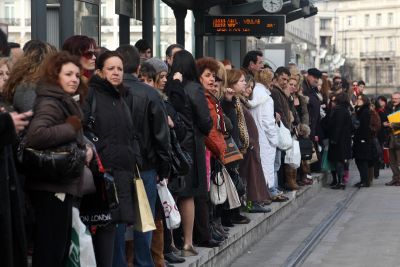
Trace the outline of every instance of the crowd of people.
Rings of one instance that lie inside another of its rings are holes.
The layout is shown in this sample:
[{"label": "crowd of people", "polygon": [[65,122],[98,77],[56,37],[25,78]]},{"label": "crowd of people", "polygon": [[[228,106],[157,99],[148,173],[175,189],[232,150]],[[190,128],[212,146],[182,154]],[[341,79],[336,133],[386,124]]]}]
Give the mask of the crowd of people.
[{"label": "crowd of people", "polygon": [[[198,253],[196,247],[219,247],[228,238],[230,227],[251,222],[245,212],[268,213],[270,203],[289,201],[285,193],[314,183],[310,172],[323,170],[332,172],[331,189],[344,189],[348,180],[349,159],[354,158],[360,174],[359,187],[369,187],[385,165],[383,161],[384,147],[388,147],[394,179],[386,185],[400,185],[400,145],[394,135],[397,125],[387,121],[387,115],[400,109],[400,93],[394,93],[389,105],[383,95],[372,102],[363,92],[364,81],[352,82],[352,89],[339,75],[330,80],[328,74],[313,68],[303,71],[293,65],[278,67],[275,71],[263,62],[264,54],[259,51],[249,51],[242,60],[242,66],[233,66],[229,60],[220,61],[210,57],[196,59],[178,43],[167,47],[165,61],[151,56],[151,46],[143,39],[133,45],[123,45],[114,51],[98,47],[94,40],[86,36],[73,36],[66,40],[59,51],[47,42],[31,40],[22,47],[9,44],[1,32],[0,53],[0,132],[1,136],[0,175],[0,230],[1,234],[0,257],[7,266],[27,266],[27,255],[32,254],[32,266],[65,266],[69,256],[71,243],[72,209],[77,207],[83,214],[105,209],[102,202],[90,200],[87,196],[93,194],[93,184],[99,174],[96,170],[104,169],[113,176],[117,203],[109,215],[87,223],[90,230],[97,266],[106,267],[143,266],[170,266]],[[59,148],[72,143],[83,153],[74,159],[84,165],[79,175],[62,173],[55,178],[44,171],[28,171],[19,157],[21,148],[39,150]],[[143,232],[133,228],[135,213],[133,178],[136,174],[142,178],[156,227],[154,231]],[[241,207],[231,208],[228,200],[217,204],[210,200],[210,187],[214,186],[222,169],[226,170],[241,201]],[[175,198],[181,217],[181,227],[168,230],[163,206],[157,193],[157,186],[167,186]],[[177,153],[186,154],[189,169],[182,175],[174,159]],[[296,141],[300,151],[294,151]],[[178,146],[182,149],[177,152],[173,148]],[[229,161],[232,154],[238,157]],[[290,159],[296,153],[297,160]]]}]

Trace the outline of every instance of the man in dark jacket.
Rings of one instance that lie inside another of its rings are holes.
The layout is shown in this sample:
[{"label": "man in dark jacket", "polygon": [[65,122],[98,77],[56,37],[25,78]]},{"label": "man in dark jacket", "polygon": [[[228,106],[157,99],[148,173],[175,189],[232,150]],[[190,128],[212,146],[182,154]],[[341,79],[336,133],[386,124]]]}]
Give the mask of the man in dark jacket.
[{"label": "man in dark jacket", "polygon": [[318,142],[315,137],[317,132],[317,128],[319,124],[320,120],[320,112],[321,100],[318,95],[318,80],[322,77],[322,73],[316,68],[312,68],[307,71],[308,74],[304,80],[302,86],[304,95],[309,97],[308,107],[310,119],[310,128],[311,132],[310,135],[310,139]]},{"label": "man in dark jacket", "polygon": [[[140,145],[141,164],[140,173],[143,180],[150,205],[154,215],[156,202],[157,190],[156,186],[157,180],[161,180],[169,176],[171,164],[170,153],[171,149],[170,142],[170,138],[165,107],[159,93],[153,88],[140,81],[137,77],[139,71],[140,59],[139,53],[137,49],[130,45],[123,45],[117,49],[124,59],[124,85],[129,87],[128,94],[126,100],[131,111],[135,132],[135,137],[138,141]],[[152,231],[144,233],[134,231],[134,256],[135,266],[151,266],[153,263],[150,247],[151,249]],[[123,235],[119,234],[116,239],[119,244],[123,243]],[[123,253],[123,250],[119,250],[114,253]],[[118,241],[119,236],[122,240]]]},{"label": "man in dark jacket", "polygon": [[23,216],[24,207],[21,183],[15,168],[12,145],[16,139],[16,132],[23,130],[28,124],[27,118],[32,116],[32,112],[19,114],[15,113],[2,113],[0,112],[0,258],[3,265],[11,267],[27,266],[27,252],[25,232],[25,226]]},{"label": "man in dark jacket", "polygon": [[[389,149],[390,167],[392,171],[393,175],[391,181],[386,183],[387,186],[400,186],[400,171],[399,167],[400,161],[400,150],[398,147],[398,130],[400,130],[400,123],[391,123],[387,121],[382,124],[386,127],[390,127],[391,129],[389,137]],[[396,112],[400,110],[400,92],[396,92],[392,94],[391,103],[390,113]]]}]

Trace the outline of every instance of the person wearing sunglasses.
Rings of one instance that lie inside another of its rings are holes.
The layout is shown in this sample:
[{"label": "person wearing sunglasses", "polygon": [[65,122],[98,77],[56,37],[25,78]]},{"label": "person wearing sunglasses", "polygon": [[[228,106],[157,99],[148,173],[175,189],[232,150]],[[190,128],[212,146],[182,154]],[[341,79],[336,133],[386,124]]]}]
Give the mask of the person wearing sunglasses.
[{"label": "person wearing sunglasses", "polygon": [[87,36],[81,35],[75,35],[68,38],[64,43],[61,50],[67,51],[71,54],[79,57],[82,68],[81,78],[83,82],[87,84],[89,80],[92,76],[94,72],[95,68],[96,52],[96,46],[97,48],[96,42],[94,39]]}]

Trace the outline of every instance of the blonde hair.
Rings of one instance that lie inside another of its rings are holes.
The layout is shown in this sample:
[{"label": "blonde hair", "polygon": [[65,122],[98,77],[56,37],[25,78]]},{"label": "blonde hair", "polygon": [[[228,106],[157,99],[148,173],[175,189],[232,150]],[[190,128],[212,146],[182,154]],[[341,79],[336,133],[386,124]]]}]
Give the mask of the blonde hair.
[{"label": "blonde hair", "polygon": [[2,65],[7,65],[8,71],[11,72],[12,66],[12,62],[10,58],[6,57],[2,57],[1,59],[0,57],[0,67],[4,66]]},{"label": "blonde hair", "polygon": [[216,73],[216,76],[222,80],[221,85],[219,89],[219,91],[216,96],[218,99],[222,99],[225,93],[227,86],[227,72],[223,63],[219,61],[218,62],[218,69]]},{"label": "blonde hair", "polygon": [[270,86],[272,82],[274,75],[274,73],[269,69],[262,69],[262,70],[256,73],[255,76],[255,81],[264,85],[265,87],[270,88]]}]

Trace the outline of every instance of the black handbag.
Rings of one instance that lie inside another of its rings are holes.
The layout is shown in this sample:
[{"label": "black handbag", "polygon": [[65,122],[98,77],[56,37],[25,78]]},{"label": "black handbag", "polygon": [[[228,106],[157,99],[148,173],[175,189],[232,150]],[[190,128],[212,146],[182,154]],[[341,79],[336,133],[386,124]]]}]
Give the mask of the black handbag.
[{"label": "black handbag", "polygon": [[[50,182],[59,183],[68,183],[72,180],[82,175],[86,157],[86,147],[81,147],[75,142],[66,143],[66,144],[55,147],[42,150],[31,148],[26,146],[26,135],[22,137],[17,149],[17,157],[22,169],[22,171],[31,177]],[[70,114],[65,107],[60,101],[56,100],[58,106],[62,109],[66,116]],[[38,103],[39,99],[38,97],[36,104]]]},{"label": "black handbag", "polygon": [[312,159],[313,151],[314,145],[313,147],[313,142],[308,138],[301,138],[301,137],[298,139],[300,148],[301,155],[301,159],[304,160],[310,160]]},{"label": "black handbag", "polygon": [[244,196],[246,192],[246,186],[242,178],[242,176],[241,178],[237,169],[226,168],[230,176],[232,181],[236,188],[237,192],[239,196],[240,197]]},{"label": "black handbag", "polygon": [[177,139],[175,131],[171,128],[170,132],[172,151],[171,150],[172,167],[173,171],[172,169],[173,174],[180,176],[183,176],[189,173],[190,170],[193,163],[192,159],[189,153],[183,150],[182,149]]}]

